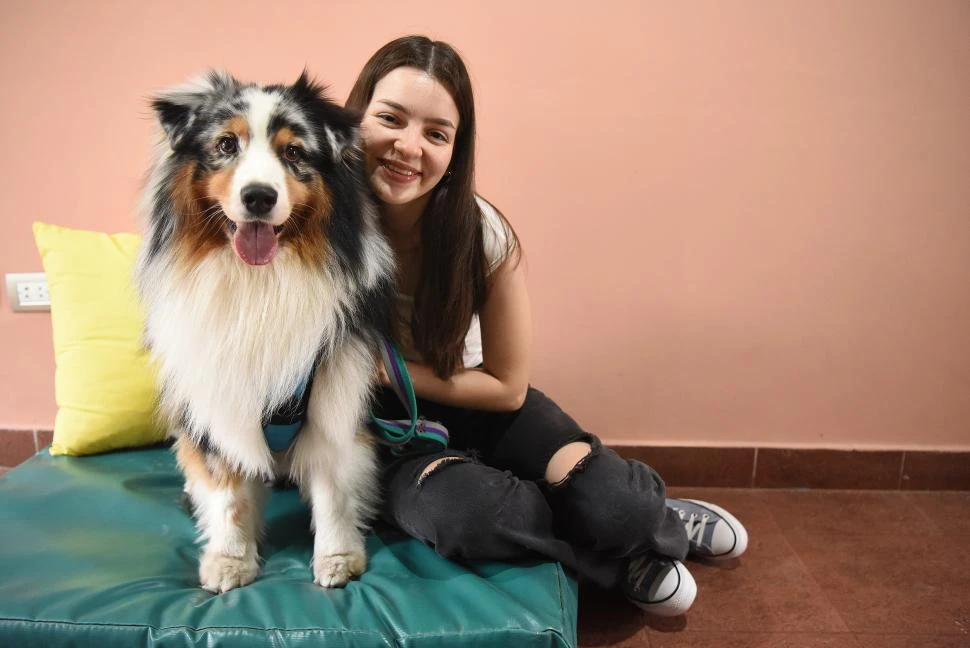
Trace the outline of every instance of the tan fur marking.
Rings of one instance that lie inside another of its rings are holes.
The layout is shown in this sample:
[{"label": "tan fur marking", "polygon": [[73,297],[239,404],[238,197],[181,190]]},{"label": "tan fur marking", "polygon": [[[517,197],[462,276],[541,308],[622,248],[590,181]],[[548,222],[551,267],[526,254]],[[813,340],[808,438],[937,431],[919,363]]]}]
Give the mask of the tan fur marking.
[{"label": "tan fur marking", "polygon": [[175,446],[177,463],[187,480],[204,484],[211,489],[215,487],[215,480],[206,465],[204,456],[193,443],[184,437],[180,437],[176,442]]},{"label": "tan fur marking", "polygon": [[292,204],[297,206],[307,204],[311,197],[311,192],[308,186],[300,182],[294,176],[288,175],[286,177],[287,190]]},{"label": "tan fur marking", "polygon": [[287,176],[287,188],[294,206],[292,214],[280,236],[280,240],[288,244],[306,265],[318,267],[324,263],[328,247],[324,234],[324,227],[332,215],[332,200],[330,191],[325,182],[319,177],[314,177],[307,185],[292,177]]},{"label": "tan fur marking", "polygon": [[375,450],[378,446],[375,435],[366,430],[361,430],[356,435],[354,440],[356,444],[362,446],[371,450]]},{"label": "tan fur marking", "polygon": [[237,490],[243,482],[243,475],[229,468],[224,462],[213,456],[208,457],[190,440],[183,436],[177,440],[175,445],[177,462],[183,473],[188,480],[204,484],[209,489],[222,489]]},{"label": "tan fur marking", "polygon": [[214,202],[217,201],[221,204],[227,204],[232,201],[230,194],[234,169],[231,167],[226,167],[208,175],[204,182],[204,195]]},{"label": "tan fur marking", "polygon": [[273,136],[271,143],[272,149],[280,153],[286,145],[293,144],[302,146],[302,141],[295,135],[291,129],[287,127],[283,127],[277,131]]},{"label": "tan fur marking", "polygon": [[[302,261],[310,265],[320,265],[325,261],[326,245],[322,232],[322,226],[330,219],[332,208],[332,199],[328,188],[319,176],[315,176],[307,185],[289,174],[286,178],[287,190],[293,209],[290,220],[281,235],[281,241],[288,241]],[[283,127],[274,134],[271,143],[273,148],[282,156],[285,147],[291,144],[300,146],[304,144],[289,127]]]},{"label": "tan fur marking", "polygon": [[231,511],[231,520],[234,525],[242,527],[250,515],[250,503],[248,498],[237,498],[234,506]]},{"label": "tan fur marking", "polygon": [[250,132],[247,120],[242,116],[234,116],[226,125],[226,131],[234,134],[243,143],[248,142],[250,138]]},{"label": "tan fur marking", "polygon": [[195,179],[196,167],[195,162],[189,162],[180,168],[173,179],[170,190],[178,217],[175,235],[175,244],[177,255],[185,264],[192,266],[210,252],[228,243],[228,237],[225,230],[226,220],[213,198],[214,194],[210,188],[214,178],[225,181],[222,175],[228,175],[231,182],[231,173],[221,173]]}]

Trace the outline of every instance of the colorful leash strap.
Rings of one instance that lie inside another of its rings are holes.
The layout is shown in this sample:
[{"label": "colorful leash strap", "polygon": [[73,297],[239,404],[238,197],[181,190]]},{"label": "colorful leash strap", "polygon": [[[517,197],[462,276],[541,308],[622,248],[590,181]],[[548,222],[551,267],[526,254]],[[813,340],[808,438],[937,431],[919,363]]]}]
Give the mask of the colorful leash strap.
[{"label": "colorful leash strap", "polygon": [[380,344],[381,357],[392,388],[407,411],[410,418],[393,420],[376,418],[371,412],[371,427],[382,444],[390,446],[396,455],[407,449],[440,450],[448,447],[449,435],[446,427],[438,422],[428,421],[418,416],[416,398],[408,371],[404,360],[397,349],[388,339],[384,338]]}]

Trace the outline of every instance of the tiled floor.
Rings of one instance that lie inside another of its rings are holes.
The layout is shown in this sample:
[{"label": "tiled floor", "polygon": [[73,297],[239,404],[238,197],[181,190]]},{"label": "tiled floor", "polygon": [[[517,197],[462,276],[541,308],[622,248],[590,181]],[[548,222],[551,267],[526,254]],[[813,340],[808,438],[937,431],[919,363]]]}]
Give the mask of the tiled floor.
[{"label": "tiled floor", "polygon": [[690,613],[678,619],[650,618],[615,594],[583,589],[580,593],[579,638],[583,647],[722,648],[970,648],[970,492],[788,491],[773,490],[672,488],[671,495],[711,500],[735,513],[748,528],[750,540],[747,553],[732,565],[687,563],[698,584],[698,596]]}]

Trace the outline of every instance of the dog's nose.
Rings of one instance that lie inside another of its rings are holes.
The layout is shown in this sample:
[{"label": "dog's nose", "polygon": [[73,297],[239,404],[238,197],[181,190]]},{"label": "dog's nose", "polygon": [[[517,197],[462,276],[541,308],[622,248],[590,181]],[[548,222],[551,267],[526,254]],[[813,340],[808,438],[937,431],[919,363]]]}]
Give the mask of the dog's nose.
[{"label": "dog's nose", "polygon": [[276,203],[278,195],[276,190],[267,185],[261,184],[252,184],[243,188],[241,194],[243,204],[251,214],[259,216],[267,214],[273,208]]}]

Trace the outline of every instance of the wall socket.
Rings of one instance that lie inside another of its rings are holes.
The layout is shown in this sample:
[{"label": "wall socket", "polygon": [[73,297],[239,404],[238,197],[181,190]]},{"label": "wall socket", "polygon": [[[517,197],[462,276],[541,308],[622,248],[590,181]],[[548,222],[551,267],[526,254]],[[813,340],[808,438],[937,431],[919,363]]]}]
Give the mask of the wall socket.
[{"label": "wall socket", "polygon": [[7,295],[13,311],[19,312],[28,311],[50,311],[50,300],[47,281],[45,273],[9,273],[5,275]]}]

